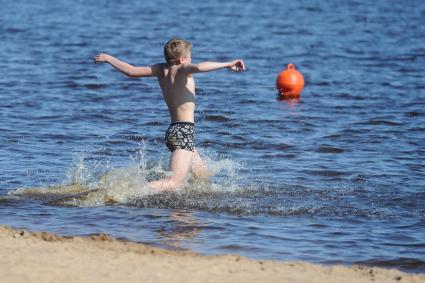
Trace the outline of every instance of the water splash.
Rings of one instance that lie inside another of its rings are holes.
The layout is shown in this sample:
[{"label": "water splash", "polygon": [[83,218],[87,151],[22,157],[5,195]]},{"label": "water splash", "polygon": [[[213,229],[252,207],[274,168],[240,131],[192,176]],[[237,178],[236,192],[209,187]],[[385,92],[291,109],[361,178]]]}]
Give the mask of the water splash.
[{"label": "water splash", "polygon": [[[138,152],[129,158],[129,163],[127,167],[115,168],[108,160],[98,161],[90,161],[84,154],[80,154],[67,172],[66,180],[61,184],[38,188],[21,188],[8,192],[9,196],[37,199],[54,205],[73,206],[83,206],[87,207],[117,204],[127,204],[134,205],[141,200],[158,199],[165,198],[170,207],[174,207],[172,199],[167,198],[174,194],[176,200],[181,199],[182,195],[186,199],[190,199],[192,195],[196,195],[215,192],[234,191],[240,189],[238,170],[242,165],[228,158],[209,152],[203,154],[204,162],[213,178],[206,180],[201,180],[189,175],[182,188],[175,192],[159,194],[148,186],[148,182],[171,176],[171,172],[167,171],[163,157],[155,162],[148,162],[146,150],[146,145],[142,143]],[[163,195],[159,197],[153,195]]]}]

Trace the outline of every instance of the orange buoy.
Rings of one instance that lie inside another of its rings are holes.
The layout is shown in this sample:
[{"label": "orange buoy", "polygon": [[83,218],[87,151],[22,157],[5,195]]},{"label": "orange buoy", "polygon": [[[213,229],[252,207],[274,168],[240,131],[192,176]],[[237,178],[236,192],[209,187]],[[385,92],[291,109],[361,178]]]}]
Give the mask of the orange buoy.
[{"label": "orange buoy", "polygon": [[299,98],[304,86],[304,80],[303,76],[300,72],[296,70],[294,64],[288,64],[287,69],[281,72],[278,76],[276,82],[276,86],[280,96],[280,98]]}]

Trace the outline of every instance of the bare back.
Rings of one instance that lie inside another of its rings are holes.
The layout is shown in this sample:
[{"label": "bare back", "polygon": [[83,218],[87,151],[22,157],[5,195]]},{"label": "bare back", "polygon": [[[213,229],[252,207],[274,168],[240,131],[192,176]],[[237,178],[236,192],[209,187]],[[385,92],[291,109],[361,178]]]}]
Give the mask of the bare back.
[{"label": "bare back", "polygon": [[168,66],[167,64],[160,64],[160,70],[158,76],[158,81],[162,91],[164,99],[170,112],[171,122],[181,121],[194,122],[195,98],[195,83],[193,77],[182,71],[181,65]]}]

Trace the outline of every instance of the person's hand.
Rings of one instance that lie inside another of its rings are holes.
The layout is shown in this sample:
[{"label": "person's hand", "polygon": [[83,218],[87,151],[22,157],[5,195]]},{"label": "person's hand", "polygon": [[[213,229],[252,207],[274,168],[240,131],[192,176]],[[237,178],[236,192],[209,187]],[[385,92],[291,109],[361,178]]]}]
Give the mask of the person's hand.
[{"label": "person's hand", "polygon": [[240,59],[232,61],[229,67],[229,69],[233,71],[238,72],[246,71],[245,65],[243,61]]},{"label": "person's hand", "polygon": [[100,53],[97,55],[96,56],[94,60],[95,63],[107,62],[109,56],[108,54]]}]

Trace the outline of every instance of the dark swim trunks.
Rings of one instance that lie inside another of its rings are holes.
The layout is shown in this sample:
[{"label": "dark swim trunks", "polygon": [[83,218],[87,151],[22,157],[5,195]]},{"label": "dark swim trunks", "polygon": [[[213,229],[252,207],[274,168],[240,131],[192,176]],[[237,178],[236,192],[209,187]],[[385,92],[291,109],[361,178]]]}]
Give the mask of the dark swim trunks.
[{"label": "dark swim trunks", "polygon": [[188,122],[175,122],[171,123],[165,135],[165,141],[166,145],[171,152],[177,149],[182,149],[194,152],[194,123]]}]

